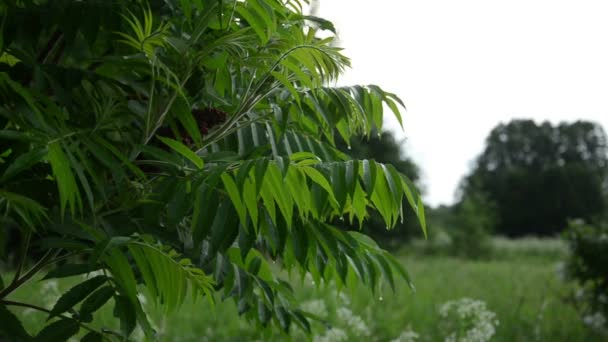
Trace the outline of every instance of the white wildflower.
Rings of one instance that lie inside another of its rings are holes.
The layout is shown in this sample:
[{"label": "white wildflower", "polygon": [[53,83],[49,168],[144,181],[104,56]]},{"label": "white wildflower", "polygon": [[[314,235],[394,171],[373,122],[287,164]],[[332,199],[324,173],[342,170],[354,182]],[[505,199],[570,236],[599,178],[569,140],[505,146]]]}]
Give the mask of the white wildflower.
[{"label": "white wildflower", "polygon": [[320,336],[315,336],[313,340],[315,342],[337,342],[344,341],[348,340],[348,336],[344,330],[337,328],[332,328],[328,330],[327,330],[324,335]]},{"label": "white wildflower", "polygon": [[346,325],[355,336],[369,336],[370,332],[369,328],[363,319],[359,316],[354,314],[349,308],[342,307],[337,310],[337,315],[339,320],[345,323]]},{"label": "white wildflower", "polygon": [[585,297],[586,294],[584,289],[582,288],[578,288],[574,295],[576,301],[582,301]]},{"label": "white wildflower", "polygon": [[566,281],[567,279],[567,273],[566,266],[564,262],[557,262],[555,265],[555,273],[557,278],[561,281]]},{"label": "white wildflower", "polygon": [[44,302],[47,307],[55,303],[59,299],[60,295],[58,284],[57,280],[47,280],[42,284],[40,291],[40,295]]},{"label": "white wildflower", "polygon": [[319,299],[315,300],[312,300],[305,302],[300,305],[300,307],[303,311],[308,312],[323,318],[327,317],[328,313],[327,307],[324,301]]},{"label": "white wildflower", "polygon": [[412,330],[409,329],[404,331],[395,339],[391,340],[391,342],[414,342],[420,337],[419,334]]},{"label": "white wildflower", "polygon": [[606,317],[600,312],[596,312],[596,313],[584,316],[583,320],[584,324],[590,327],[591,329],[596,330],[601,330],[605,327],[606,321]]},{"label": "white wildflower", "polygon": [[440,316],[446,321],[456,326],[456,331],[449,334],[445,339],[446,342],[482,342],[489,341],[496,332],[496,328],[499,324],[495,313],[487,310],[485,302],[468,298],[463,298],[456,301],[449,301],[442,305],[439,310]]}]

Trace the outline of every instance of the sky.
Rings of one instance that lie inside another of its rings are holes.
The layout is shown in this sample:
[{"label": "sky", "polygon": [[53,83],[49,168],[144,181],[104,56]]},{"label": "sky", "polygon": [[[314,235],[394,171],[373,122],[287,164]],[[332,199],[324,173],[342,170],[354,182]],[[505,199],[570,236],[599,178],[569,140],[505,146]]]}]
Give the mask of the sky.
[{"label": "sky", "polygon": [[507,1],[479,0],[320,0],[318,15],[334,22],[339,32],[340,46],[344,48],[344,54],[351,58],[352,66],[343,77],[339,84],[376,84],[400,97],[406,105],[403,131],[392,117],[384,124],[399,137],[406,139],[404,149],[422,169],[424,198],[431,206],[453,203],[458,183],[471,170],[474,160],[483,150],[485,138],[495,125],[517,118],[530,118],[539,122],[548,120],[554,123],[583,119],[595,121],[608,130],[608,16],[608,1],[512,0]]}]

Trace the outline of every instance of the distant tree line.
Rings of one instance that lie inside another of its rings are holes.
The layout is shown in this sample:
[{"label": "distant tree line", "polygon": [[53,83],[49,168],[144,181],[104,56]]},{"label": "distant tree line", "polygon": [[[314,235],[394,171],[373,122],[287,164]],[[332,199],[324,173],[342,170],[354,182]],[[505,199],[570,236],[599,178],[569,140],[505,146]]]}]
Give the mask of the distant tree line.
[{"label": "distant tree line", "polygon": [[547,121],[537,125],[533,120],[514,120],[506,124],[500,124],[492,130],[486,140],[485,151],[477,158],[473,170],[461,183],[461,203],[471,198],[484,198],[483,205],[490,205],[495,209],[493,224],[495,233],[511,236],[536,235],[551,235],[559,232],[565,228],[569,219],[594,220],[606,215],[607,210],[608,168],[608,147],[606,134],[600,125],[586,121],[553,125]]}]

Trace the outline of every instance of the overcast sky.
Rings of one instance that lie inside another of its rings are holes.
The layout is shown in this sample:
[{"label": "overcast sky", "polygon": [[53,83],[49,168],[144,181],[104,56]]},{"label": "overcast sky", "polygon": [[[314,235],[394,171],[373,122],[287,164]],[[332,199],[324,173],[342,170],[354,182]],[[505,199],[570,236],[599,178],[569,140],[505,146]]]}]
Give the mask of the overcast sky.
[{"label": "overcast sky", "polygon": [[344,53],[351,58],[353,68],[344,75],[341,84],[377,84],[401,97],[407,105],[404,121],[405,131],[398,128],[395,121],[388,121],[389,127],[407,140],[405,148],[422,168],[426,201],[432,205],[452,203],[458,182],[470,170],[473,160],[482,150],[485,138],[491,129],[500,122],[506,122],[513,118],[532,118],[538,121],[547,120],[554,122],[587,119],[598,122],[608,129],[608,1],[511,0],[507,1],[477,0],[320,0],[319,15],[336,23]]}]

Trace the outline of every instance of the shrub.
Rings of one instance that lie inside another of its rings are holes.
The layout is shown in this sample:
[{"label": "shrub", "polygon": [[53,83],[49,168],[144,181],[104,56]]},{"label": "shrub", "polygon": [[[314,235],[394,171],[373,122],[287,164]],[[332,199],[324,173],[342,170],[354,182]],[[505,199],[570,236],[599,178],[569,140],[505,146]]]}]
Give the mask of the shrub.
[{"label": "shrub", "polygon": [[454,255],[468,258],[477,259],[490,256],[492,251],[492,246],[489,233],[492,220],[492,213],[490,208],[481,198],[475,197],[466,197],[454,209],[451,226],[448,232],[451,238],[450,253]]},{"label": "shrub", "polygon": [[570,249],[570,254],[566,263],[566,274],[568,278],[577,282],[577,287],[573,296],[573,300],[583,316],[583,322],[594,330],[606,334],[608,330],[607,320],[608,312],[608,225],[604,224],[593,225],[578,221],[571,221],[564,235]]}]

